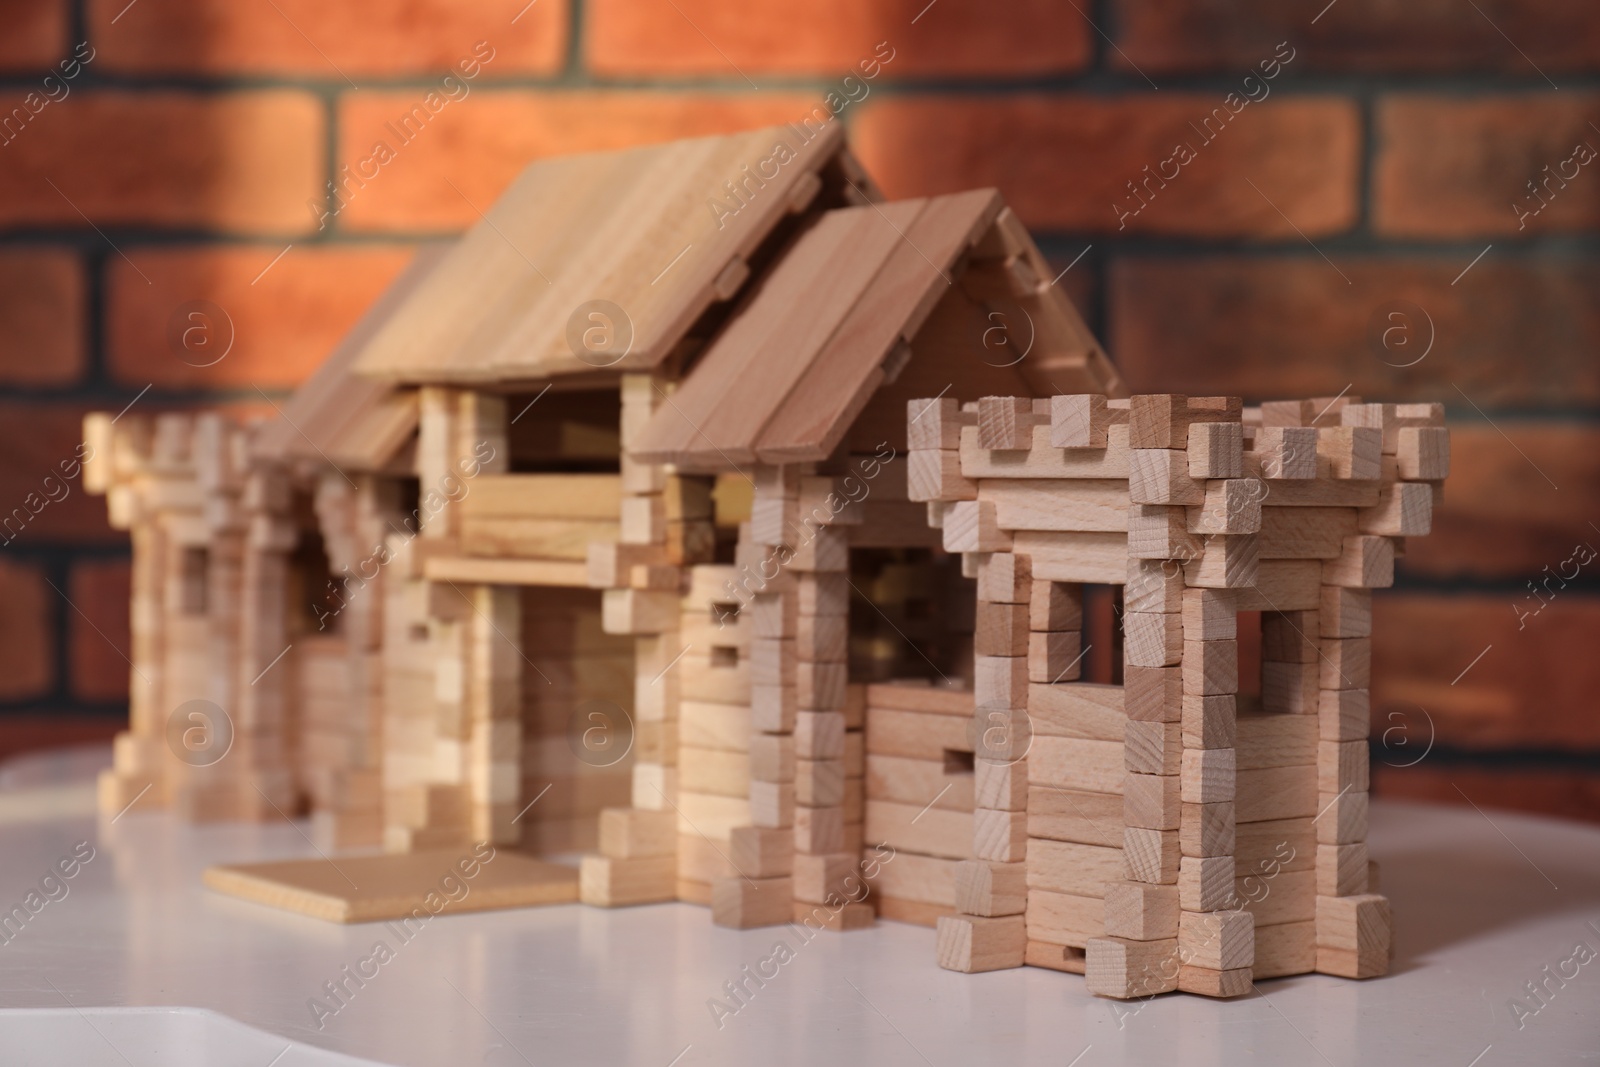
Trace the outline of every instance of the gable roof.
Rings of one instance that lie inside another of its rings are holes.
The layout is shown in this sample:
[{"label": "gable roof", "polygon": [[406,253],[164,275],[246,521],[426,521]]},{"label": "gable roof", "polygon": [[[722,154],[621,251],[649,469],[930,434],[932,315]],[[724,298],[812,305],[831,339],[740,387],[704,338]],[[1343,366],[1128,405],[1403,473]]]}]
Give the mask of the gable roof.
[{"label": "gable roof", "polygon": [[[941,391],[907,392],[943,375],[942,389],[968,394],[1095,392],[1118,395],[1124,390],[1113,368],[1064,295],[1048,283],[1048,266],[994,189],[831,210],[805,231],[727,323],[674,395],[657,412],[628,449],[636,460],[675,463],[687,469],[724,469],[749,462],[781,463],[827,459],[868,405],[891,404],[887,427],[904,423],[904,406],[891,407],[901,391],[909,398]],[[980,337],[997,299],[1024,311],[1031,327],[1028,355],[1018,361],[988,361]]]},{"label": "gable roof", "polygon": [[[714,299],[727,297],[744,281],[746,260],[787,213],[809,204],[821,185],[816,172],[843,151],[842,124],[831,123],[818,129],[788,126],[538,162],[527,168],[481,220],[457,242],[431,277],[370,341],[357,364],[360,373],[405,382],[468,383],[534,379],[593,372],[600,365],[615,371],[652,367],[661,361]],[[569,339],[569,321],[582,337],[581,306],[600,299],[621,308],[631,328],[631,345],[621,325],[593,361],[579,359]]]},{"label": "gable roof", "polygon": [[343,339],[327,360],[281,406],[279,415],[257,429],[251,447],[257,457],[283,462],[330,463],[342,469],[374,471],[385,467],[417,430],[418,414],[416,392],[355,374],[355,363],[368,342],[409,301],[444,258],[449,245],[441,242],[422,246],[408,265]]}]

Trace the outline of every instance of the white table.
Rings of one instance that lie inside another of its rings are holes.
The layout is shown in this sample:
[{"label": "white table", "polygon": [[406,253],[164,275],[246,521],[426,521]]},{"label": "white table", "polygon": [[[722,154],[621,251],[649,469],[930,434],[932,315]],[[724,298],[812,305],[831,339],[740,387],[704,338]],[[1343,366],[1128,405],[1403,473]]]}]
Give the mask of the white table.
[{"label": "white table", "polygon": [[[1030,968],[970,976],[938,970],[929,929],[887,922],[861,933],[816,936],[719,1031],[707,1002],[791,933],[770,929],[736,932],[713,927],[705,909],[678,904],[605,911],[576,905],[440,917],[403,946],[382,926],[341,927],[218,896],[200,885],[207,864],[315,854],[291,825],[188,827],[158,813],[97,820],[84,786],[0,794],[0,900],[8,908],[79,840],[91,841],[98,854],[0,953],[0,1008],[58,1009],[50,1025],[83,1038],[72,1057],[30,1059],[18,1051],[43,1015],[0,1012],[0,1063],[170,1064],[117,1038],[117,1017],[96,1014],[96,1007],[182,1005],[215,1010],[274,1036],[226,1043],[237,1062],[260,1062],[292,1041],[395,1065],[552,1064],[808,1064],[937,1067],[972,1064],[1348,1065],[1427,1064],[1463,1067],[1600,1062],[1600,957],[1584,966],[1518,1026],[1509,1006],[1514,997],[1537,1007],[1523,986],[1569,958],[1580,941],[1600,953],[1600,828],[1501,813],[1392,803],[1373,804],[1371,843],[1400,927],[1393,974],[1364,983],[1313,975],[1259,983],[1259,993],[1230,1003],[1176,994],[1129,1005],[1092,997],[1080,977]],[[395,956],[319,1030],[307,1001],[383,937]],[[276,1066],[329,1061],[296,1046]]]}]

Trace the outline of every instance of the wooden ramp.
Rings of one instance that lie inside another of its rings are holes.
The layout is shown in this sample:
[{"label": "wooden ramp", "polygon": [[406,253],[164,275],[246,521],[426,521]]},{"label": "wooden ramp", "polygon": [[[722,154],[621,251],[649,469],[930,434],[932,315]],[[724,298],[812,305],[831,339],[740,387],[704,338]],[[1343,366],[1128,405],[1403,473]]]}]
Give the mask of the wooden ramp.
[{"label": "wooden ramp", "polygon": [[284,861],[207,868],[202,879],[209,889],[332,922],[355,923],[403,918],[420,909],[428,916],[572,902],[578,899],[578,870],[500,848],[488,859],[465,848],[401,854]]}]

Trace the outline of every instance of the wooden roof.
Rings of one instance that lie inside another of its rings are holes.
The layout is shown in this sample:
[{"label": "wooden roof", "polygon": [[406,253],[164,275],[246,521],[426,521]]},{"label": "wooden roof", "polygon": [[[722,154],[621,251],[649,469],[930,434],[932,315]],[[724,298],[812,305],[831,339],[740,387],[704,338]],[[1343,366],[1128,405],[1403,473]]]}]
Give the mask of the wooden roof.
[{"label": "wooden roof", "polygon": [[[821,460],[830,456],[864,412],[876,412],[866,433],[894,442],[904,437],[904,399],[952,390],[955,395],[1075,392],[1123,393],[1121,381],[1065,296],[1049,283],[1048,265],[993,189],[945,196],[831,210],[806,230],[731,318],[681,385],[629,448],[636,459],[715,471],[757,461],[771,463]],[[984,350],[1000,306],[1028,325],[1026,342],[1018,338],[1014,350]],[[1008,351],[1027,352],[1014,362]]]},{"label": "wooden roof", "polygon": [[355,374],[355,363],[370,340],[413,297],[446,256],[447,244],[424,245],[406,268],[343,339],[330,357],[280,407],[281,414],[258,428],[251,448],[256,456],[282,462],[331,463],[344,470],[373,471],[384,468],[416,431],[418,420],[416,391]]},{"label": "wooden roof", "polygon": [[[652,367],[663,359],[714,299],[727,297],[744,281],[746,260],[787,213],[809,204],[820,186],[816,172],[843,150],[841,123],[808,132],[794,125],[537,162],[526,170],[481,220],[450,251],[439,268],[371,340],[357,365],[360,373],[412,383],[477,383],[540,379],[609,367],[615,371]],[[623,349],[620,323],[595,358],[580,359],[569,339],[569,324],[588,322],[583,306],[599,299],[620,307],[631,326],[631,342]]]}]

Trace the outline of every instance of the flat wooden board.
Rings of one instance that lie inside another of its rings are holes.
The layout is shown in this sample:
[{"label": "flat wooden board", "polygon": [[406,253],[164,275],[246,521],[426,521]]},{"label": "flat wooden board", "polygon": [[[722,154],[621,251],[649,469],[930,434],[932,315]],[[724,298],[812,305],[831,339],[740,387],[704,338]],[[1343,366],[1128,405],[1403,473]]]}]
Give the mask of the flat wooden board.
[{"label": "flat wooden board", "polygon": [[432,915],[439,900],[446,901],[438,915],[571,902],[578,899],[578,870],[499,848],[488,862],[477,862],[476,874],[469,879],[457,868],[463,861],[476,862],[471,845],[457,849],[425,851],[415,853],[285,861],[207,868],[202,879],[208,887],[219,892],[328,921],[344,923],[372,922],[406,917],[419,907]]}]

